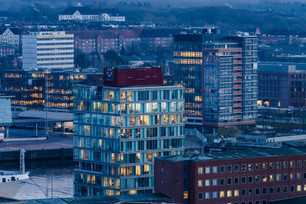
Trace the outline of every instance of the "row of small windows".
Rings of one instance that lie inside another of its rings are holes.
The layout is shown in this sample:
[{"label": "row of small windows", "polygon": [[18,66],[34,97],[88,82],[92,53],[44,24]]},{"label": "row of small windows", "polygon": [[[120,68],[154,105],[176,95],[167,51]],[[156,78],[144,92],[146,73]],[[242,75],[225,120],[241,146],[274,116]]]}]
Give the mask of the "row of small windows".
[{"label": "row of small windows", "polygon": [[75,58],[71,57],[67,57],[65,58],[40,58],[42,59],[38,58],[37,61],[51,61],[66,60],[72,60]]},{"label": "row of small windows", "polygon": [[122,101],[120,102],[129,101],[139,101],[166,100],[172,100],[183,99],[183,90],[169,90],[149,91],[125,91],[117,92],[106,90],[105,90],[103,99],[107,101]]},{"label": "row of small windows", "polygon": [[201,192],[198,193],[198,200],[207,199],[227,198],[237,197],[242,196],[264,195],[278,193],[299,192],[306,191],[306,184],[303,185],[305,186],[299,185],[283,186],[283,189],[281,186],[275,187],[277,188],[272,187],[268,188],[264,187],[262,189],[258,188],[254,189],[250,188],[251,189],[233,190],[220,191],[206,192],[204,194]]},{"label": "row of small windows", "polygon": [[[240,177],[230,178],[226,178],[228,179],[223,178],[219,179],[219,184],[217,178],[213,179],[207,179],[203,180],[199,179],[198,182],[198,187],[202,187],[219,186],[217,185],[224,186],[225,184],[230,185],[234,184],[236,185],[240,183],[241,184],[254,183],[258,183],[262,182],[264,183],[270,181],[268,182],[281,181],[288,181],[290,178],[290,181],[297,180],[301,180],[302,178],[302,173],[293,173],[287,174],[289,173],[285,173],[283,174],[278,174],[274,175],[274,174],[269,175],[265,175],[259,176],[261,175],[254,176],[244,177],[246,176],[239,178]],[[306,179],[306,173],[304,173],[304,179]]]},{"label": "row of small windows", "polygon": [[[230,172],[234,171],[235,172],[239,172],[239,171],[243,172],[256,170],[281,169],[294,168],[296,168],[294,167],[301,168],[302,166],[306,167],[306,160],[302,161],[303,160],[300,160],[296,161],[290,161],[276,162],[272,162],[266,163],[268,162],[263,163],[247,164],[241,164],[241,169],[239,164],[234,165],[234,169],[232,168],[233,166],[231,165],[224,166],[220,166],[219,169],[220,173],[225,173],[225,171]],[[218,173],[218,166],[212,166],[214,167],[207,166],[209,167],[205,167],[205,174],[216,173]],[[198,167],[198,174],[203,174],[204,172],[204,167]]]}]

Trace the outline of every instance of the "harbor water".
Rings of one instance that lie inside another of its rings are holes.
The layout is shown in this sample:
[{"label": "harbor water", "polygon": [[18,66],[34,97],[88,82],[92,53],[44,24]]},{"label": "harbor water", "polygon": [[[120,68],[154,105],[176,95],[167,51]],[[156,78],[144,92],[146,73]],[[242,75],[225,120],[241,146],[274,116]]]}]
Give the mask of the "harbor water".
[{"label": "harbor water", "polygon": [[[25,184],[18,188],[18,192],[15,196],[14,199],[22,200],[35,199],[66,197],[73,197],[73,173],[74,169],[73,162],[71,161],[58,162],[58,161],[41,161],[39,162],[26,162],[26,171],[30,171],[30,179],[25,182]],[[0,170],[18,170],[20,164],[16,163],[6,163],[4,164],[0,163]]]}]

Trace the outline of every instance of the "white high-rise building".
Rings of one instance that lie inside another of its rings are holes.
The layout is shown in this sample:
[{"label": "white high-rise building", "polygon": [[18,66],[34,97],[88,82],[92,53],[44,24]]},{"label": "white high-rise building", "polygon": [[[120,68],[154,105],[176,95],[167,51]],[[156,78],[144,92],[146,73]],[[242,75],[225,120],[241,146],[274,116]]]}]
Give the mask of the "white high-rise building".
[{"label": "white high-rise building", "polygon": [[29,35],[24,35],[22,38],[22,53],[23,66],[22,66],[24,70],[31,70],[36,68],[59,69],[68,69],[74,67],[74,34],[66,34],[65,31],[46,31],[44,32],[30,32]]}]

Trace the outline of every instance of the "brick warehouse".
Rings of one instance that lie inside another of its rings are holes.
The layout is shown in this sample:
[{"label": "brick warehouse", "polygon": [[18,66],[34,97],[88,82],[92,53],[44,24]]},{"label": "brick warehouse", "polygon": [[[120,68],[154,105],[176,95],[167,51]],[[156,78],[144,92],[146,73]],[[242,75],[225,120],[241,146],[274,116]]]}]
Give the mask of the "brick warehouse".
[{"label": "brick warehouse", "polygon": [[180,203],[239,204],[265,204],[269,202],[291,198],[306,196],[306,148],[301,148],[297,149],[293,148],[274,150],[269,149],[252,151],[253,150],[245,151],[219,152],[204,154],[185,155],[156,158],[154,170],[155,174],[155,193],[163,193],[174,198],[176,203]]}]

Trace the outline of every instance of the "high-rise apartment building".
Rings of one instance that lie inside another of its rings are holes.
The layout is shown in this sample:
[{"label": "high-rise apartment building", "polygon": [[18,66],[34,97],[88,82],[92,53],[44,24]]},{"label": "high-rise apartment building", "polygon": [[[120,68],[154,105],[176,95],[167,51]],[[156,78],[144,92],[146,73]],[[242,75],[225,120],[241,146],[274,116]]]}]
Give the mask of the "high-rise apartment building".
[{"label": "high-rise apartment building", "polygon": [[[257,38],[244,33],[240,33],[235,36],[223,37],[219,37],[217,28],[204,28],[202,34],[187,35],[183,34],[177,35],[174,39],[176,45],[174,53],[175,63],[176,82],[186,86],[186,100],[185,107],[187,119],[187,127],[195,127],[201,131],[213,131],[218,127],[224,126],[250,124],[255,122],[256,115],[257,87]],[[181,54],[186,52],[186,56],[178,58],[178,53]],[[183,47],[184,52],[179,49]],[[198,63],[195,67],[193,63]],[[196,56],[192,53],[198,53]]]},{"label": "high-rise apartment building", "polygon": [[74,38],[73,34],[66,34],[65,31],[55,31],[57,32],[50,31],[45,32],[32,32],[28,35],[24,35],[22,39],[22,56],[23,64],[22,66],[24,70],[31,70],[36,68],[59,69],[68,69],[74,67]]},{"label": "high-rise apartment building", "polygon": [[184,112],[184,100],[183,93],[185,89],[181,86],[163,86],[162,68],[134,68],[122,67],[120,68],[107,68],[104,72],[104,87],[85,86],[81,85],[76,87],[74,91],[74,123],[75,127],[74,144],[74,159],[79,165],[75,173],[75,195],[79,196],[116,195],[148,193],[152,192],[154,185],[153,168],[154,156],[181,155],[184,149],[184,126],[183,122]]}]

